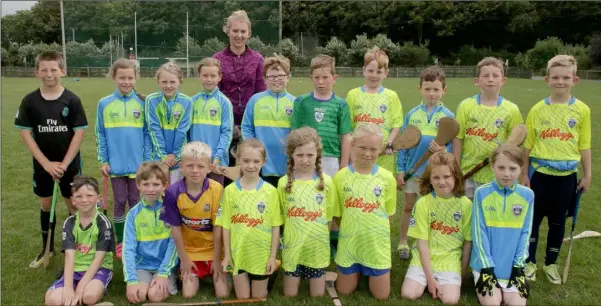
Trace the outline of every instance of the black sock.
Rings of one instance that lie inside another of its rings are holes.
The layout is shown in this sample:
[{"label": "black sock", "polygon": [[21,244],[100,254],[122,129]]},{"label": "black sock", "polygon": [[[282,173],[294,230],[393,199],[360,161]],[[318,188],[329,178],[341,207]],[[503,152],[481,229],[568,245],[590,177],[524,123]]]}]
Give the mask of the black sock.
[{"label": "black sock", "polygon": [[42,242],[42,253],[45,249],[46,245],[48,236],[50,212],[45,212],[47,211],[40,210],[40,222],[41,226]]},{"label": "black sock", "polygon": [[56,222],[56,212],[51,223],[49,225],[51,226],[49,226],[52,231],[52,235],[50,238],[50,249],[49,247],[50,252],[54,252],[54,240],[56,233],[55,234]]}]

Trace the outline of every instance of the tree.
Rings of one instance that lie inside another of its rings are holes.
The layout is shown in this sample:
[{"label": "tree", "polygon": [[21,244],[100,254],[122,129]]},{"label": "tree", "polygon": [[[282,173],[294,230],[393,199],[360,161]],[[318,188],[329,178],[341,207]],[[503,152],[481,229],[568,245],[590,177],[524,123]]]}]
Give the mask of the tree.
[{"label": "tree", "polygon": [[596,65],[601,66],[601,32],[597,33],[591,37],[589,46],[588,50],[588,54],[590,58],[593,65]]}]

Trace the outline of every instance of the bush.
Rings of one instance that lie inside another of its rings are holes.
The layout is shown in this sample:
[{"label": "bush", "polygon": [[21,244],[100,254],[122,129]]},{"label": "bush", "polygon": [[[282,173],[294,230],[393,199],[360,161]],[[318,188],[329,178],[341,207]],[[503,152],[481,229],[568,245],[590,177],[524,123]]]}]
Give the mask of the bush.
[{"label": "bush", "polygon": [[216,53],[223,50],[226,46],[226,44],[217,38],[213,37],[208,39],[203,42],[201,49],[201,54],[203,54],[203,56],[211,56]]},{"label": "bush", "polygon": [[[178,57],[186,57],[187,53],[190,56],[204,56],[201,48],[195,38],[189,37],[187,42],[185,35],[178,39],[173,56]],[[188,50],[186,50],[186,45],[187,43]]]},{"label": "bush", "polygon": [[253,37],[248,40],[248,46],[262,54],[265,57],[270,56],[274,54],[276,50],[274,46],[267,44],[263,43],[259,37]]},{"label": "bush", "polygon": [[299,64],[299,60],[303,60],[299,57],[301,56],[300,51],[298,48],[291,39],[287,38],[282,40],[281,40],[276,47],[278,53],[286,57],[290,60],[292,66],[298,65]]},{"label": "bush", "polygon": [[597,33],[591,37],[588,49],[588,54],[592,64],[593,65],[601,66],[601,33]]},{"label": "bush", "polygon": [[537,69],[542,69],[546,67],[548,60],[549,60],[556,55],[561,53],[564,48],[564,44],[559,38],[555,37],[549,37],[548,39],[542,40],[537,41],[534,47],[526,52],[527,61],[525,62],[529,65],[524,68]]},{"label": "bush", "polygon": [[504,61],[509,60],[510,65],[516,65],[516,55],[509,52],[505,50],[494,51],[489,48],[476,48],[472,45],[464,45],[456,52],[452,53],[452,57],[458,62],[462,65],[475,65],[484,58],[489,56],[501,59]]},{"label": "bush", "polygon": [[360,34],[362,35],[357,35],[355,39],[351,41],[350,48],[348,52],[348,60],[350,65],[355,66],[363,66],[363,59],[365,54],[368,50],[374,46],[372,41],[368,38],[366,34]]},{"label": "bush", "polygon": [[320,54],[325,54],[335,58],[337,66],[343,66],[348,65],[348,55],[349,51],[345,43],[334,36],[328,42],[325,47],[318,47],[316,51]]},{"label": "bush", "polygon": [[579,70],[585,70],[591,68],[591,60],[589,56],[588,51],[586,47],[582,45],[574,45],[566,44],[562,49],[560,53],[562,54],[566,54],[574,56],[577,61],[577,65]]},{"label": "bush", "polygon": [[398,56],[399,58],[398,65],[405,66],[413,67],[421,65],[427,64],[430,52],[426,45],[416,45],[411,42],[405,42],[400,48]]}]

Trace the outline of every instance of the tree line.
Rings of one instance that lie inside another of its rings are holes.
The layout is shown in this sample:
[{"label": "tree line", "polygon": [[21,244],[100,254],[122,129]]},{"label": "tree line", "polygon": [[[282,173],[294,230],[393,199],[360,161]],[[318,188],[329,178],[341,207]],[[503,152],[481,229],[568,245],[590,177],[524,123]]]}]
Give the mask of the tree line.
[{"label": "tree line", "polygon": [[[138,55],[149,57],[179,56],[185,50],[186,12],[189,12],[190,56],[202,56],[215,49],[224,46],[227,39],[221,30],[224,18],[236,9],[245,9],[253,22],[251,45],[266,54],[276,51],[286,53],[297,64],[304,64],[313,53],[322,52],[336,56],[339,63],[350,65],[360,64],[363,50],[371,44],[377,44],[390,52],[392,64],[409,66],[431,63],[435,56],[444,64],[470,65],[484,54],[490,54],[510,60],[510,65],[539,68],[547,53],[562,51],[575,55],[584,66],[597,66],[601,64],[601,3],[591,2],[486,1],[476,2],[334,1],[282,1],[282,35],[286,40],[278,41],[279,16],[278,2],[217,1],[213,2],[148,2],[136,1],[94,2],[78,2],[64,1],[67,42],[74,38],[82,46],[76,47],[74,41],[71,47],[98,57],[103,56],[103,49],[112,49],[110,37],[121,37],[127,47],[134,45],[134,11],[137,16]],[[28,50],[48,48],[61,41],[60,13],[58,1],[41,0],[29,10],[2,18],[2,32],[3,64],[22,65],[27,59]],[[310,40],[317,48],[304,48]]]}]

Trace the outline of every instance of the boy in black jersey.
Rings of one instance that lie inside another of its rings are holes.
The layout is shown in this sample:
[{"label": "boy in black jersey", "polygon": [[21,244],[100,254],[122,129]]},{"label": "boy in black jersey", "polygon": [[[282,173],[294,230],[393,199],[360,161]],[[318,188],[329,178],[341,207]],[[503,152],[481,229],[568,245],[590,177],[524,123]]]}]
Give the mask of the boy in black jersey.
[{"label": "boy in black jersey", "polygon": [[[40,53],[35,60],[36,76],[41,80],[41,87],[24,97],[15,117],[15,125],[19,130],[24,142],[33,156],[34,169],[33,174],[33,191],[40,199],[41,208],[40,215],[42,238],[42,251],[30,264],[31,269],[41,266],[48,230],[51,226],[54,234],[55,220],[49,221],[54,180],[59,180],[61,193],[71,214],[75,213],[76,209],[71,202],[71,183],[73,179],[81,170],[80,147],[84,137],[84,130],[87,126],[87,120],[80,99],[72,92],[63,87],[60,82],[65,73],[65,67],[62,55],[56,51]],[[53,254],[54,240],[51,236],[50,254]]]}]

